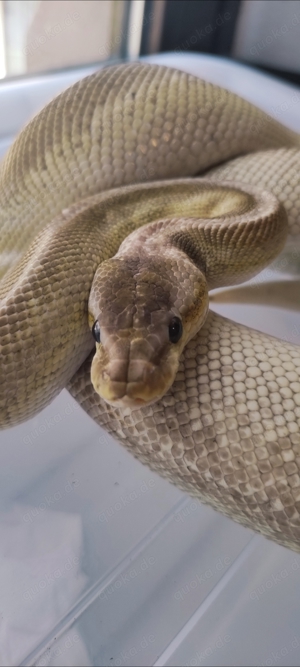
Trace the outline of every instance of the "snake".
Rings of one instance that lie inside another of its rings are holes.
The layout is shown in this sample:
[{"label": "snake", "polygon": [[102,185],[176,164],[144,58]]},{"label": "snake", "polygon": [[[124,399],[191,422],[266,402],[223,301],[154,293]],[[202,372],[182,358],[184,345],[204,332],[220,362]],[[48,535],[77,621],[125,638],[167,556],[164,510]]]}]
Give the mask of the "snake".
[{"label": "snake", "polygon": [[176,69],[138,62],[107,66],[71,86],[40,111],[20,133],[2,161],[0,175],[0,428],[5,429],[28,419],[44,408],[65,387],[85,411],[140,461],[184,491],[237,522],[294,551],[300,551],[300,347],[229,320],[209,310],[209,290],[246,281],[274,260],[288,242],[293,250],[300,233],[300,137],[236,94]]}]

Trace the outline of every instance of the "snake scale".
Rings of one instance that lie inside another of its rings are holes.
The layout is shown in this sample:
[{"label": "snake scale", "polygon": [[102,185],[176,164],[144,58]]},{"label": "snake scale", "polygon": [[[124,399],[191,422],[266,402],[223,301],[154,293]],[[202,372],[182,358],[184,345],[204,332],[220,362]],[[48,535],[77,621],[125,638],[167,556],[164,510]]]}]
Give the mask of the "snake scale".
[{"label": "snake scale", "polygon": [[[0,351],[0,425],[2,429],[25,420],[43,408],[66,386],[87,413],[126,447],[136,457],[177,486],[235,520],[296,551],[300,551],[300,348],[208,312],[207,290],[213,287],[241,282],[268,264],[283,248],[288,223],[290,239],[300,234],[300,137],[236,95],[175,69],[133,62],[109,67],[78,82],[46,106],[21,132],[2,163],[0,174]],[[97,341],[95,361],[91,327]]]}]

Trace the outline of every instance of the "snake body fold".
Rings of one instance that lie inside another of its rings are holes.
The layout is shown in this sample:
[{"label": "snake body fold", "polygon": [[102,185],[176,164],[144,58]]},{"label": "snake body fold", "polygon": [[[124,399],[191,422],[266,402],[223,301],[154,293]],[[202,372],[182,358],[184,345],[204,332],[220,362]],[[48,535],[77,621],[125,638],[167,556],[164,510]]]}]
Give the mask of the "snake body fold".
[{"label": "snake body fold", "polygon": [[[132,64],[110,67],[79,82],[50,103],[21,133],[3,161],[0,173],[0,276],[0,427],[10,426],[38,412],[66,385],[85,410],[142,461],[174,483],[230,517],[300,552],[300,348],[233,323],[207,312],[207,289],[243,281],[271,262],[284,245],[287,221],[292,237],[300,233],[299,137],[233,94],[184,73],[159,66]],[[182,319],[183,336],[173,347],[166,338],[170,315]],[[93,362],[90,353],[94,346],[89,326],[98,318],[102,337]],[[132,410],[123,397],[151,402]],[[91,364],[93,381],[112,406],[99,397],[90,382]],[[206,172],[206,178],[182,180]],[[104,367],[104,382],[98,380]]]}]

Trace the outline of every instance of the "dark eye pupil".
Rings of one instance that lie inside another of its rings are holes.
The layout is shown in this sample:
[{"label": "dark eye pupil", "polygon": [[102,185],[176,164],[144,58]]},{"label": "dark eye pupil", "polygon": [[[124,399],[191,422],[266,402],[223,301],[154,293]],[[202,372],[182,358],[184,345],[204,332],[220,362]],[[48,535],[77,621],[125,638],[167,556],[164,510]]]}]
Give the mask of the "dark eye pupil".
[{"label": "dark eye pupil", "polygon": [[97,343],[100,343],[100,328],[98,320],[96,320],[93,325],[92,330],[92,334],[94,338]]},{"label": "dark eye pupil", "polygon": [[183,329],[182,328],[182,323],[181,321],[178,317],[174,317],[171,321],[170,325],[169,326],[169,338],[172,343],[177,343],[181,337]]}]

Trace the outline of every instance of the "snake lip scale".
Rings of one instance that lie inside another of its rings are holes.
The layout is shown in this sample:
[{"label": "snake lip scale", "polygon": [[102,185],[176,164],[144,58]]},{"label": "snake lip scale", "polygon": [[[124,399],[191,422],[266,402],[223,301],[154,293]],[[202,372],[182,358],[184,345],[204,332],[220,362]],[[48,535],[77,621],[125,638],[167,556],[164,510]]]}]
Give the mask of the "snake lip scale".
[{"label": "snake lip scale", "polygon": [[229,517],[298,552],[300,547],[300,348],[242,326],[208,311],[208,290],[221,286],[238,284],[256,274],[279,254],[287,239],[295,244],[300,231],[300,180],[299,137],[238,96],[185,73],[165,67],[136,63],[108,67],[78,82],[47,105],[21,132],[0,166],[0,428],[20,423],[42,410],[65,386],[91,417],[118,439],[132,454],[173,483]]}]

